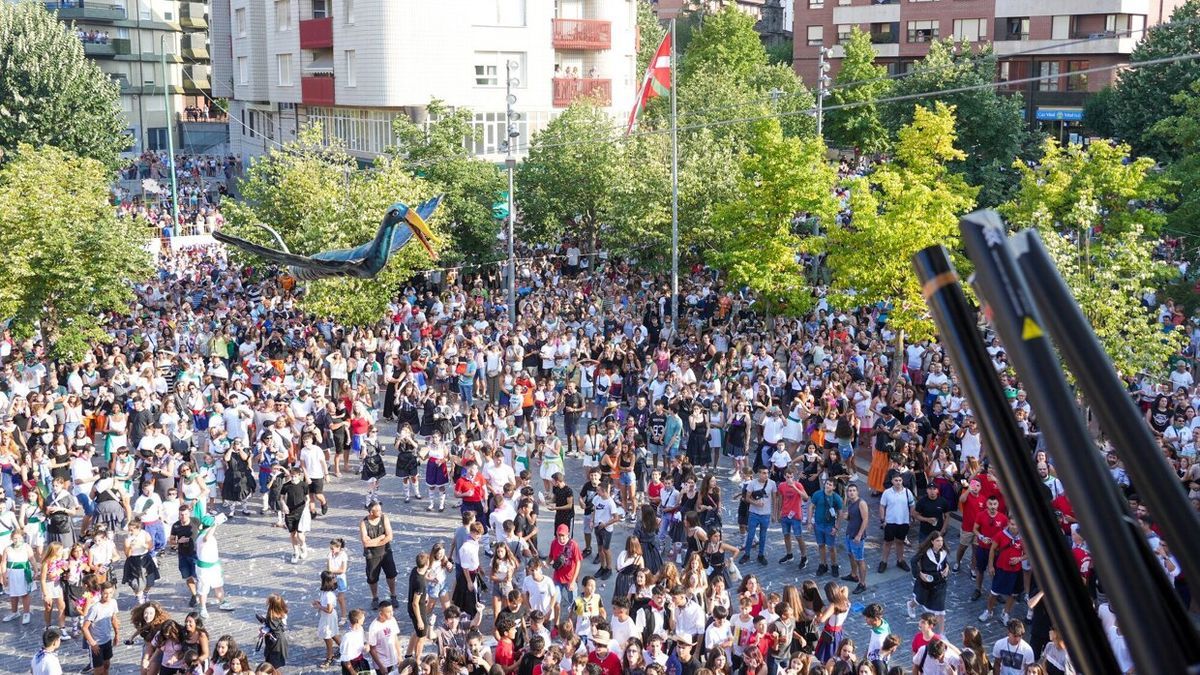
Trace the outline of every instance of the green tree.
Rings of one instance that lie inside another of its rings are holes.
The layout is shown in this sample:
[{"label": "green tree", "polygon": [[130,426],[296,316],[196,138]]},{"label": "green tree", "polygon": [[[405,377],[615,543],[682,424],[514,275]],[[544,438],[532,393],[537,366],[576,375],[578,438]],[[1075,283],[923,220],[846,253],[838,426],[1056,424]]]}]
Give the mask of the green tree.
[{"label": "green tree", "polygon": [[1175,95],[1172,102],[1181,108],[1181,113],[1161,119],[1152,129],[1152,136],[1177,149],[1178,158],[1167,167],[1166,174],[1173,184],[1178,200],[1175,208],[1168,213],[1166,222],[1169,234],[1185,236],[1189,247],[1200,244],[1200,79],[1192,84],[1190,88]]},{"label": "green tree", "polygon": [[[882,303],[889,305],[888,324],[915,341],[933,336],[934,329],[915,274],[911,271],[911,257],[919,250],[938,243],[958,252],[958,219],[973,208],[978,190],[950,168],[952,163],[962,161],[965,153],[954,146],[956,141],[954,108],[938,101],[930,107],[917,107],[912,121],[899,131],[894,160],[878,167],[871,175],[849,182],[853,220],[850,226],[830,226],[822,245],[827,254],[826,264],[832,277],[830,290],[834,304],[844,307]],[[961,270],[967,268],[961,256],[956,262]]]},{"label": "green tree", "polygon": [[768,62],[766,51],[754,27],[755,21],[750,15],[735,8],[731,3],[715,13],[704,15],[698,29],[693,31],[680,65],[679,78],[685,80],[702,70],[719,69],[737,79],[748,77],[756,68]]},{"label": "green tree", "polygon": [[1090,95],[1084,102],[1083,123],[1096,135],[1107,138],[1115,138],[1117,134],[1115,123],[1117,96],[1115,88],[1111,86],[1106,86],[1101,90]]},{"label": "green tree", "polygon": [[497,255],[497,236],[501,224],[493,217],[492,206],[501,192],[507,189],[507,182],[503,173],[495,164],[472,156],[466,143],[478,140],[481,135],[472,125],[473,113],[467,108],[452,109],[441,100],[433,99],[427,107],[430,122],[427,127],[415,124],[406,116],[399,117],[393,125],[398,142],[391,154],[400,163],[409,163],[411,170],[437,190],[446,194],[446,199],[440,209],[440,220],[451,241],[447,248],[449,261],[465,259],[477,262],[495,259]]},{"label": "green tree", "polygon": [[84,56],[82,44],[71,26],[63,24],[41,2],[0,3],[0,162],[22,142],[35,146],[52,145],[101,162],[111,169],[116,168],[119,153],[130,146],[119,104],[119,86]]},{"label": "green tree", "polygon": [[[241,199],[222,203],[228,231],[239,236],[274,246],[274,241],[256,225],[266,224],[276,228],[291,251],[308,254],[323,250],[356,246],[373,238],[389,205],[398,202],[414,205],[436,194],[433,186],[414,176],[404,164],[384,155],[369,170],[358,170],[355,160],[336,142],[326,144],[319,124],[302,129],[297,140],[254,161],[240,185]],[[306,310],[352,325],[372,324],[385,316],[390,301],[401,284],[430,263],[427,251],[415,242],[397,251],[375,279],[329,279],[310,282],[301,300]],[[441,216],[439,211],[430,224],[437,238]]]},{"label": "green tree", "polygon": [[[1115,129],[1120,140],[1130,143],[1137,154],[1148,154],[1162,161],[1177,157],[1177,150],[1160,135],[1153,134],[1151,130],[1159,120],[1181,114],[1182,106],[1174,100],[1175,94],[1186,91],[1191,84],[1200,79],[1200,63],[1193,59],[1164,64],[1126,69],[1118,74],[1113,110]],[[1189,0],[1174,10],[1168,23],[1155,27],[1139,42],[1130,59],[1132,63],[1200,52],[1200,0]]]},{"label": "green tree", "polygon": [[667,31],[659,21],[653,7],[645,0],[637,0],[637,14],[636,21],[638,34],[637,35],[636,75],[639,86],[649,63]]},{"label": "green tree", "polygon": [[12,327],[19,338],[38,334],[54,356],[76,361],[95,343],[108,341],[101,319],[107,312],[126,312],[133,298],[132,285],[148,279],[152,272],[147,246],[152,233],[132,219],[118,219],[109,201],[110,170],[96,159],[82,158],[55,147],[20,144],[0,172],[0,279],[0,316],[12,319]]},{"label": "green tree", "polygon": [[887,105],[884,111],[885,122],[894,132],[912,121],[915,108],[930,106],[936,100],[954,106],[958,119],[965,121],[957,131],[957,145],[967,156],[954,162],[953,168],[964,175],[969,183],[982,187],[979,199],[982,206],[998,204],[1008,197],[1018,178],[1009,168],[1027,146],[1029,137],[1023,118],[1023,104],[1020,95],[1002,95],[992,86],[997,70],[996,58],[989,47],[974,51],[970,46],[946,41],[932,43],[926,57],[916,63],[910,75],[896,80],[893,96],[919,96],[932,92],[965,87],[981,87],[973,90],[900,101]]},{"label": "green tree", "polygon": [[755,132],[748,151],[740,157],[737,196],[731,200],[717,205],[713,227],[726,233],[725,239],[705,256],[718,268],[725,271],[733,285],[748,287],[766,299],[770,310],[798,314],[808,310],[814,300],[797,257],[801,242],[793,223],[798,216],[814,217],[831,224],[839,208],[832,192],[837,180],[835,169],[825,160],[825,145],[819,138],[785,138],[777,121],[768,118],[755,123]]},{"label": "green tree", "polygon": [[[894,82],[887,77],[887,68],[876,63],[876,55],[869,33],[853,27],[848,41],[844,43],[845,54],[828,100],[833,109],[826,114],[826,134],[832,145],[848,148],[856,148],[867,153],[881,152],[888,147],[888,130],[883,124],[876,100],[888,96]],[[840,110],[836,106],[850,106]]]},{"label": "green tree", "polygon": [[786,39],[772,44],[767,47],[769,63],[783,65],[790,68],[793,64],[794,56],[794,40],[790,39]]},{"label": "green tree", "polygon": [[1093,143],[1085,150],[1073,145],[1063,149],[1054,141],[1047,142],[1042,162],[1035,170],[1023,165],[1017,167],[1022,179],[1016,196],[999,210],[1015,228],[1036,227],[1066,282],[1118,370],[1127,376],[1142,372],[1163,372],[1168,359],[1181,347],[1182,331],[1164,335],[1153,311],[1140,304],[1145,291],[1158,288],[1177,271],[1152,256],[1163,217],[1155,210],[1142,206],[1161,197],[1161,186],[1150,174],[1154,162],[1146,158],[1130,160],[1129,146],[1101,142]]},{"label": "green tree", "polygon": [[520,240],[540,242],[558,241],[564,232],[576,225],[590,242],[597,236],[601,217],[616,174],[620,152],[614,140],[615,134],[612,119],[592,101],[580,101],[573,104],[533,138],[527,158],[519,164],[516,174],[516,201],[522,217]]}]

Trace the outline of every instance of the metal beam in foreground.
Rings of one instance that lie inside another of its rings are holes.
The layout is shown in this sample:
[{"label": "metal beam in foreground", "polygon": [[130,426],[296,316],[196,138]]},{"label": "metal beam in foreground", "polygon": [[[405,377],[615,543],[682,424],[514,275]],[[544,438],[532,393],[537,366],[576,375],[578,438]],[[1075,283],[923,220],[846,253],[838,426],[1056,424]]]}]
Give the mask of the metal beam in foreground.
[{"label": "metal beam in foreground", "polygon": [[[1125,636],[1139,673],[1188,673],[1188,667],[1200,660],[1200,647],[1188,617],[1141,532],[1132,519],[1087,428],[1049,342],[1041,328],[1043,324],[1031,301],[1008,245],[1004,224],[994,211],[978,211],[960,219],[962,239],[975,268],[975,286],[991,309],[993,322],[1012,363],[1025,384],[1043,436],[1076,513],[1095,566]],[[1084,642],[1074,653],[1093,647]]]},{"label": "metal beam in foreground", "polygon": [[1071,651],[1072,661],[1080,672],[1104,675],[1121,673],[1105,636],[1102,625],[1083,583],[1076,563],[1067,545],[1050,505],[1041,496],[1042,485],[995,370],[978,331],[976,318],[967,302],[957,275],[945,249],[939,245],[919,251],[912,259],[926,300],[957,375],[987,440],[992,457],[1005,487],[1005,497],[1017,514],[1039,584],[1045,592],[1051,617],[1069,645],[1085,645]]},{"label": "metal beam in foreground", "polygon": [[1142,423],[1142,415],[1125,389],[1116,371],[1044,247],[1036,230],[1027,229],[1012,236],[1008,243],[1027,282],[1030,295],[1059,351],[1075,375],[1078,384],[1134,483],[1143,502],[1147,504],[1174,556],[1179,560],[1187,579],[1200,579],[1200,515],[1192,508],[1188,497],[1146,424]]}]

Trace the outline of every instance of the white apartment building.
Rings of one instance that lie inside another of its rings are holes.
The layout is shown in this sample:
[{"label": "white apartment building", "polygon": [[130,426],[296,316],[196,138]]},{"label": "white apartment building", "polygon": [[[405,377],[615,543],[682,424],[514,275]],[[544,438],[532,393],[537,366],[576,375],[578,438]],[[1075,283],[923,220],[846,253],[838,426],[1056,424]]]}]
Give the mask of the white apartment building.
[{"label": "white apartment building", "polygon": [[482,137],[473,150],[479,155],[499,160],[505,132],[507,62],[516,62],[515,110],[520,114],[516,147],[525,148],[531,136],[578,97],[589,96],[605,101],[616,123],[624,120],[633,104],[640,78],[636,71],[636,0],[211,0],[213,95],[231,100],[230,135],[232,150],[248,157],[295,138],[298,129],[310,121],[320,121],[327,135],[341,139],[352,153],[366,160],[393,145],[392,121],[402,114],[421,123],[430,98],[442,99],[451,106],[471,108]]}]

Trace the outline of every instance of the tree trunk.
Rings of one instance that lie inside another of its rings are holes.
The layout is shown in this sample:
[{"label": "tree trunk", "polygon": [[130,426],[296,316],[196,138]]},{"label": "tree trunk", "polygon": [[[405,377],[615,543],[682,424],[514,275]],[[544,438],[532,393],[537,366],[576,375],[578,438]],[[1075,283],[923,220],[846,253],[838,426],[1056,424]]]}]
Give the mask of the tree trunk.
[{"label": "tree trunk", "polygon": [[890,405],[891,396],[895,389],[899,379],[901,371],[901,361],[904,357],[905,339],[904,331],[902,329],[897,332],[895,343],[895,353],[889,368],[889,384],[887,396],[888,400],[888,405]]}]

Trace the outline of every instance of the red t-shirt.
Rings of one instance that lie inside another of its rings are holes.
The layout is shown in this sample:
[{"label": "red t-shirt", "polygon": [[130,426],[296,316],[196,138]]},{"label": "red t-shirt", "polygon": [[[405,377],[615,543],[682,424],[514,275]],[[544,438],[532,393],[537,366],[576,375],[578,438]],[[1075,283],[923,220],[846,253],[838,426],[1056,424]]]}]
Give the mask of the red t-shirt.
[{"label": "red t-shirt", "polygon": [[1006,526],[1008,522],[1008,518],[1002,513],[998,511],[994,517],[989,515],[987,511],[983,510],[976,517],[975,523],[978,533],[976,540],[976,545],[985,548],[990,548],[992,542],[1001,532]]},{"label": "red t-shirt", "polygon": [[1082,576],[1086,579],[1090,578],[1092,572],[1090,554],[1086,549],[1076,546],[1072,546],[1072,554],[1076,562]]},{"label": "red t-shirt", "polygon": [[807,494],[804,489],[799,483],[791,484],[784,482],[778,485],[777,491],[781,501],[780,517],[798,519],[802,518],[802,506],[804,498]]},{"label": "red t-shirt", "polygon": [[977,495],[971,495],[969,492],[965,493],[966,497],[961,503],[961,511],[963,527],[968,530],[972,527],[979,514],[985,512],[986,508],[986,498],[981,492]]},{"label": "red t-shirt", "polygon": [[1023,541],[1019,536],[1014,540],[1006,531],[1002,531],[995,539],[997,547],[994,562],[996,568],[1008,572],[1017,572],[1022,570],[1022,561],[1020,560],[1024,555]]},{"label": "red t-shirt", "polygon": [[931,639],[927,640],[924,637],[922,632],[918,631],[913,638],[911,644],[912,652],[915,654],[922,648],[934,640],[939,639],[945,639],[939,634],[935,634]]},{"label": "red t-shirt", "polygon": [[516,662],[514,647],[512,640],[506,638],[498,641],[494,650],[494,660],[496,664],[505,667],[510,666]]},{"label": "red t-shirt", "polygon": [[1007,514],[1007,510],[1005,500],[996,482],[989,476],[981,473],[978,477],[981,483],[981,487],[980,494],[986,499],[994,495],[999,501],[998,512]]},{"label": "red t-shirt", "polygon": [[613,651],[609,650],[605,658],[601,659],[595,651],[590,652],[588,656],[588,662],[599,665],[604,672],[604,675],[622,675],[623,670],[620,659]]},{"label": "red t-shirt", "polygon": [[658,482],[656,483],[652,482],[647,485],[647,493],[650,500],[657,503],[661,500],[661,494],[663,487],[663,482]]},{"label": "red t-shirt", "polygon": [[462,497],[464,502],[483,502],[486,492],[486,484],[482,474],[476,474],[475,479],[469,479],[465,474],[457,480],[455,488],[457,493],[461,495],[466,494]]},{"label": "red t-shirt", "polygon": [[568,540],[565,545],[561,544],[556,537],[551,543],[550,547],[549,560],[552,566],[556,560],[562,560],[563,564],[553,571],[553,580],[560,584],[569,584],[576,573],[576,568],[581,564],[582,556],[577,543],[573,540]]},{"label": "red t-shirt", "polygon": [[[1070,534],[1070,526],[1075,520],[1073,508],[1065,493],[1063,493],[1053,499],[1051,503],[1052,507],[1057,511],[1059,518],[1059,523],[1065,534]],[[1069,516],[1070,520],[1066,520]]]}]

